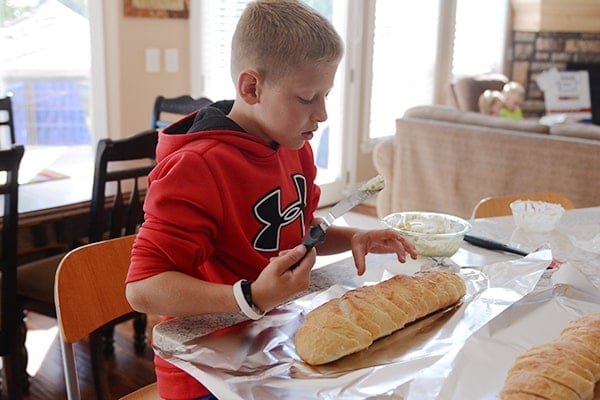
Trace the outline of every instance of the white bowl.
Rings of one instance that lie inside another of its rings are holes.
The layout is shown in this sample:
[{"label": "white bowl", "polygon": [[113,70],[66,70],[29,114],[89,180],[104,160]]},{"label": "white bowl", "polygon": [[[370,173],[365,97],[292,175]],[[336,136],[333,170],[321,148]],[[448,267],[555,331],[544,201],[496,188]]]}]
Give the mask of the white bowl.
[{"label": "white bowl", "polygon": [[411,240],[415,246],[419,255],[430,257],[449,257],[455,254],[460,246],[465,234],[471,229],[471,224],[461,218],[454,216],[440,213],[412,211],[414,212],[401,212],[393,213],[383,218],[382,221],[387,226],[400,232]]},{"label": "white bowl", "polygon": [[516,226],[524,231],[531,232],[537,232],[542,233],[552,231],[560,220],[565,211],[562,205],[540,201],[522,200],[518,200],[511,203],[510,205]]}]

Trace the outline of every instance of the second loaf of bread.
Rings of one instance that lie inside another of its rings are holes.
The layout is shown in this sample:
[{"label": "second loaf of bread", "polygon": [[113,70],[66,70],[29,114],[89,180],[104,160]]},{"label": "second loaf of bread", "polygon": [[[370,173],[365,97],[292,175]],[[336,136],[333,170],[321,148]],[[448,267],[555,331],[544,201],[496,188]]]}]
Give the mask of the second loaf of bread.
[{"label": "second loaf of bread", "polygon": [[529,398],[537,398],[563,400],[591,400],[594,396],[596,382],[600,381],[600,313],[583,315],[572,321],[562,330],[559,338],[529,348],[522,354],[517,357],[514,364],[509,370],[500,395],[500,399],[505,400]]},{"label": "second loaf of bread", "polygon": [[441,309],[446,308],[458,302],[466,293],[465,283],[459,275],[448,271],[428,271],[410,275],[399,275],[375,285],[363,287],[346,292],[342,297],[331,300],[308,313],[295,338],[296,351],[305,362],[312,365],[324,364],[364,349],[371,345],[376,340],[404,327],[408,323]]}]

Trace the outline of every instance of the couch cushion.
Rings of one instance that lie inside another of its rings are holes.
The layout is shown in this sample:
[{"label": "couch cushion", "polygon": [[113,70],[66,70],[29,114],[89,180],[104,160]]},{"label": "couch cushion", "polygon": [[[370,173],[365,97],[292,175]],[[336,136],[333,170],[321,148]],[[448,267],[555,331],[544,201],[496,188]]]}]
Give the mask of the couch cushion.
[{"label": "couch cushion", "polygon": [[474,112],[463,112],[448,106],[434,105],[420,105],[406,110],[404,117],[445,121],[462,124],[467,124],[495,128],[547,134],[549,130],[548,126],[541,124],[536,120],[516,120],[509,118],[490,116]]},{"label": "couch cushion", "polygon": [[572,122],[567,122],[565,123],[560,123],[550,126],[550,134],[555,135],[561,136],[576,137],[580,138],[600,140],[600,126],[591,124],[578,123]]}]

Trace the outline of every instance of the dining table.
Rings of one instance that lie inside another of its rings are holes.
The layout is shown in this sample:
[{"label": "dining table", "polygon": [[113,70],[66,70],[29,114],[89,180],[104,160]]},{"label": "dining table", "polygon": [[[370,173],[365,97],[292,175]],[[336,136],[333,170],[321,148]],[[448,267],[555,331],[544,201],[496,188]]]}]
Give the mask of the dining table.
[{"label": "dining table", "polygon": [[[26,262],[58,252],[63,252],[88,235],[90,209],[94,174],[96,150],[94,145],[85,144],[65,146],[25,145],[25,152],[19,168],[18,235],[19,256],[20,262]],[[109,165],[109,169],[117,169],[130,164],[116,162]],[[106,194],[110,196],[115,193],[116,185],[107,185]],[[147,165],[147,160],[135,160],[136,165]],[[129,193],[129,186],[123,186],[124,195]],[[0,198],[0,217],[3,212],[3,202]]]},{"label": "dining table", "polygon": [[467,293],[458,305],[429,315],[372,344],[369,348],[325,365],[313,366],[306,364],[295,351],[293,338],[307,313],[319,305],[352,289],[380,282],[398,274],[413,274],[432,266],[431,260],[424,256],[401,264],[394,255],[368,254],[366,273],[358,277],[352,257],[348,256],[312,270],[310,288],[269,313],[259,321],[251,321],[240,313],[220,313],[164,320],[153,328],[153,348],[157,354],[198,379],[219,398],[232,399],[497,399],[507,372],[516,356],[530,347],[556,338],[567,323],[581,315],[600,312],[600,206],[567,210],[553,231],[541,233],[524,231],[516,226],[512,216],[471,219],[471,235],[496,241],[525,252],[526,256],[479,247],[465,241],[444,266],[459,274],[466,283]]},{"label": "dining table", "polygon": [[21,226],[28,226],[51,221],[69,215],[77,214],[84,210],[89,209],[89,202],[91,198],[94,167],[94,148],[90,145],[77,145],[75,146],[26,146],[24,155],[19,172],[19,221]]},{"label": "dining table", "polygon": [[[27,145],[19,169],[18,230],[18,247],[19,263],[26,262],[66,250],[76,241],[86,236],[89,224],[89,215],[94,169],[95,147],[90,145],[57,146],[35,145]],[[0,218],[4,212],[3,199],[0,199]]]}]

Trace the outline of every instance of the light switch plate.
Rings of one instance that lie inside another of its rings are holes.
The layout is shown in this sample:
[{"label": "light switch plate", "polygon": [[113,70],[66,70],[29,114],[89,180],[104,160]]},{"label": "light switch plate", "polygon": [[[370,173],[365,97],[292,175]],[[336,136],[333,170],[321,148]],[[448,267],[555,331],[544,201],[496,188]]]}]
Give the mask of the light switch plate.
[{"label": "light switch plate", "polygon": [[157,48],[146,48],[145,54],[146,60],[146,72],[153,73],[160,72],[160,50]]},{"label": "light switch plate", "polygon": [[179,72],[178,50],[177,48],[169,48],[165,49],[165,68],[166,72],[172,72],[170,73]]}]

